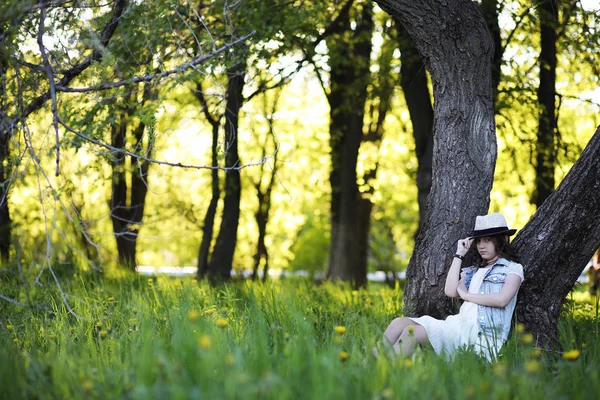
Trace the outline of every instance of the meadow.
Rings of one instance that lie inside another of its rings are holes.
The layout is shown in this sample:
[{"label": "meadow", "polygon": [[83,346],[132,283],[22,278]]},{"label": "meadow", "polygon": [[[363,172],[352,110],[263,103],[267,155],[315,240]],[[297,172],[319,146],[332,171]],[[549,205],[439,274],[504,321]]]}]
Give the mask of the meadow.
[{"label": "meadow", "polygon": [[64,287],[71,312],[65,305],[55,286],[19,295],[42,307],[23,307],[0,302],[0,399],[54,399],[58,398],[113,399],[369,399],[422,398],[426,399],[595,398],[600,391],[600,354],[598,302],[581,287],[574,290],[565,303],[559,324],[561,351],[547,351],[536,348],[533,336],[516,325],[500,359],[491,364],[469,352],[460,353],[452,362],[446,362],[431,351],[419,350],[411,359],[373,358],[370,350],[391,319],[402,314],[402,292],[400,287],[392,288],[371,284],[368,289],[354,291],[347,286],[328,283],[319,285],[304,279],[284,279],[265,283],[245,281],[215,287],[187,278],[146,277],[137,276],[116,280],[83,278]]}]

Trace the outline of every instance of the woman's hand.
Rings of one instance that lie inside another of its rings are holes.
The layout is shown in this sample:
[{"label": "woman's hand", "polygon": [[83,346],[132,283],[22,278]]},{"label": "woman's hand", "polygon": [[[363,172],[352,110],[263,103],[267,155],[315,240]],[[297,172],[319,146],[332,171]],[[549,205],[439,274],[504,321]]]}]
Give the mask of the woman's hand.
[{"label": "woman's hand", "polygon": [[473,239],[469,237],[466,237],[468,238],[458,240],[458,244],[457,247],[456,254],[463,256],[465,255],[471,246]]}]

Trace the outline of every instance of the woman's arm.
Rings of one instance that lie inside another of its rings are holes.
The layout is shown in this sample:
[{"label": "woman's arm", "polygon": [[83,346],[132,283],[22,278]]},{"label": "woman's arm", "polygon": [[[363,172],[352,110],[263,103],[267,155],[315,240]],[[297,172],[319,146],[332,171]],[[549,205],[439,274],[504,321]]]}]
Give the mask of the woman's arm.
[{"label": "woman's arm", "polygon": [[458,286],[457,291],[461,298],[467,301],[484,306],[497,307],[504,307],[509,304],[512,299],[516,294],[521,284],[521,277],[516,274],[507,274],[505,283],[500,293],[490,294],[479,294],[469,293],[463,284]]},{"label": "woman's arm", "polygon": [[463,261],[455,256],[452,263],[449,271],[447,277],[445,285],[445,292],[446,296],[453,297],[459,297],[457,290],[459,282],[463,282],[464,287],[464,283],[462,279],[460,279],[460,268]]},{"label": "woman's arm", "polygon": [[[447,275],[445,286],[445,294],[450,297],[458,297],[459,295],[457,289],[460,277],[460,269],[462,262],[462,258],[454,257],[449,271]],[[458,241],[457,249],[456,254],[460,256],[464,256],[470,248],[472,241],[469,237]]]}]

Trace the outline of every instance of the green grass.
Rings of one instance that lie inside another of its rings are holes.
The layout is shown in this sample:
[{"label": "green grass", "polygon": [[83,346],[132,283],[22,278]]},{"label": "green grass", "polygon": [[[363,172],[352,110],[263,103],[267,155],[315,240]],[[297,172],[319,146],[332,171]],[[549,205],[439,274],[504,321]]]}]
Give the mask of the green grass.
[{"label": "green grass", "polygon": [[[151,281],[139,277],[115,281],[94,281],[69,285],[69,298],[77,317],[67,310],[57,294],[48,289],[37,294],[52,310],[31,309],[0,303],[0,398],[52,399],[56,398],[209,399],[292,399],[301,398],[336,399],[435,398],[439,399],[486,398],[594,398],[600,390],[598,317],[596,300],[580,290],[571,296],[559,323],[560,339],[565,350],[577,349],[581,354],[574,360],[566,360],[558,353],[541,353],[529,345],[526,333],[515,333],[505,348],[505,353],[498,362],[491,364],[470,353],[459,354],[453,362],[446,362],[430,351],[419,351],[411,361],[370,358],[370,349],[392,318],[402,314],[402,296],[399,290],[373,287],[366,291],[353,291],[346,287],[329,284],[318,286],[303,280],[284,280],[265,284],[248,282],[232,284],[216,288],[186,280],[155,278]],[[345,326],[344,334],[335,333],[335,326]]]}]

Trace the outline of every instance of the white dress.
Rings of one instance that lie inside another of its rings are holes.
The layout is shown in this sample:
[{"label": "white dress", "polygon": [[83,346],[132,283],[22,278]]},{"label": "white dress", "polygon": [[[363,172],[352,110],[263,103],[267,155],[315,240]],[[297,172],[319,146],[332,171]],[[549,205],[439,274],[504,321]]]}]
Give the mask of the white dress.
[{"label": "white dress", "polygon": [[[503,344],[501,339],[492,340],[483,335],[478,337],[477,315],[478,305],[471,302],[465,301],[462,305],[458,314],[449,316],[444,320],[439,320],[429,316],[417,317],[419,318],[407,317],[425,328],[430,343],[437,354],[452,359],[459,349],[467,349],[471,347],[477,353],[486,357],[490,362],[497,357]],[[469,288],[469,293],[478,293],[480,286],[487,272],[491,267],[479,268],[473,276]],[[523,274],[522,269],[516,270],[508,269],[507,274],[514,273],[519,275],[523,281]]]}]

